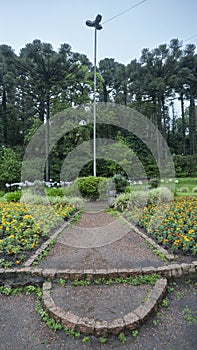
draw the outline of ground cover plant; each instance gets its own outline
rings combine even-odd
[[[168,248],[175,252],[197,254],[197,196],[193,196],[189,197],[178,197],[168,203],[163,203],[156,205],[149,205],[143,208],[136,208],[132,211],[127,209],[124,213],[126,219],[133,222],[143,229],[154,239],[160,244],[166,248]]]
[[[37,248],[48,238],[51,231],[63,223],[63,220],[67,220],[71,215],[75,213],[76,209],[74,205],[65,204],[43,205],[41,204],[27,205],[17,202],[5,202],[0,204],[0,266],[5,268],[22,264],[32,253]]]

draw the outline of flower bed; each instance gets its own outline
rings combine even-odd
[[[165,203],[157,206],[156,205],[148,206],[144,208],[133,211],[126,211],[124,214],[126,218],[146,230],[147,234],[149,235],[163,246],[178,252],[188,252],[194,255],[197,253],[197,197],[190,197],[186,198],[181,198],[174,200],[169,203]]]
[[[31,255],[32,251],[38,248],[48,237],[51,230],[54,229],[63,223],[63,220],[67,220],[76,210],[74,206],[55,204],[54,206],[46,205],[29,205],[27,206],[21,203],[15,203],[11,202],[9,203],[0,203],[0,267],[9,267],[19,265]]]

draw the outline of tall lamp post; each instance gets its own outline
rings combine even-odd
[[[95,21],[87,20],[86,23],[87,26],[95,28],[94,39],[94,92],[93,101],[94,105],[93,110],[94,128],[93,143],[94,156],[93,169],[93,173],[95,177],[96,175],[96,65],[97,47],[97,30],[101,30],[102,28],[101,24],[100,23],[102,19],[102,17],[99,13],[94,20]]]

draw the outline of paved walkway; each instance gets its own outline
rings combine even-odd
[[[161,350],[186,350],[193,350],[196,343],[196,322],[189,326],[190,334],[187,332],[188,326],[185,320],[183,311],[187,303],[196,314],[195,291],[196,284],[192,284],[186,297],[186,285],[178,286],[176,292],[186,300],[184,304],[180,298],[180,305],[177,306],[176,294],[169,308],[164,311],[160,310],[161,320],[155,314],[142,327],[140,319],[145,321],[150,311],[155,309],[155,305],[166,290],[166,282],[164,278],[158,281],[157,287],[149,285],[140,286],[120,285],[106,285],[74,286],[69,283],[63,287],[55,280],[51,282],[45,282],[43,286],[43,301],[53,315],[63,315],[62,319],[72,325],[76,324],[80,331],[89,329],[98,337],[113,329],[113,335],[122,330],[130,331],[125,345],[119,341],[117,337],[112,336],[102,348],[106,349]],[[104,211],[105,205],[89,203],[78,222],[74,225],[68,225],[57,237],[56,243],[48,255],[39,264],[39,268],[58,270],[75,269],[81,270],[88,269],[104,271],[110,269],[134,269],[150,267],[168,267],[169,261],[163,262],[153,252],[146,240],[136,231],[132,229],[128,224]],[[34,302],[33,297],[3,296],[0,299],[0,313],[1,327],[0,334],[2,350],[44,349],[59,350],[102,349],[98,338],[91,337],[91,343],[83,344],[81,339],[73,339],[66,337],[64,330],[56,334],[50,330],[40,321],[39,317],[34,311]],[[140,325],[139,335],[136,339],[131,336],[131,329]],[[156,329],[153,325],[153,319],[158,325]],[[137,323],[133,322],[137,318]]]
[[[146,241],[126,223],[122,220],[102,211],[94,212],[83,212],[81,219],[73,226],[68,226],[57,238],[54,248],[50,251],[49,256],[40,263],[38,267],[46,268],[69,269],[69,268],[84,269],[91,269],[132,268],[147,267],[151,266],[156,267],[166,264],[157,257],[154,253]]]

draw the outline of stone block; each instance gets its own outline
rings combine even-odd
[[[172,270],[171,265],[167,265],[169,266],[161,266],[156,269],[156,273],[158,273],[163,276],[166,277],[171,277],[172,275]]]
[[[71,312],[65,312],[62,310],[61,309],[61,313],[60,315],[62,320],[61,322],[64,327],[67,327],[72,330],[77,330],[77,326],[79,319],[79,317]]]
[[[43,269],[42,271],[42,275],[45,279],[46,278],[54,279],[57,271],[56,269]]]
[[[56,273],[56,278],[60,279],[60,278],[64,279],[68,279],[70,276],[70,270],[66,269],[64,270],[57,270]]]
[[[104,269],[99,269],[94,272],[94,276],[95,278],[99,278],[103,277],[106,278],[108,273],[108,270]]]
[[[138,326],[139,322],[139,317],[135,314],[132,312],[124,316],[123,321],[124,319],[125,328],[128,330],[132,330],[136,328]]]
[[[106,337],[108,334],[108,322],[104,320],[99,321],[98,319],[95,323],[94,330],[94,335],[97,337],[103,337],[101,336]]]
[[[123,332],[125,328],[125,324],[123,319],[121,318],[117,318],[108,323],[108,332],[111,334],[116,335],[120,333],[122,330]]]
[[[52,287],[52,283],[50,282],[44,282],[43,287],[43,292],[46,291],[50,290]]]
[[[145,305],[140,305],[136,310],[135,308],[134,313],[139,317],[139,321],[142,322],[144,322],[146,319],[149,313],[149,311],[146,307]]]
[[[107,278],[115,278],[119,277],[118,269],[108,269],[108,271],[106,277]]]
[[[81,333],[83,333],[85,335],[93,335],[94,333],[94,329],[95,321],[96,320],[87,318],[83,317],[85,318],[81,318],[78,320],[77,327]]]
[[[145,275],[150,275],[154,273],[156,273],[156,268],[151,266],[149,267],[142,268],[142,273]]]

